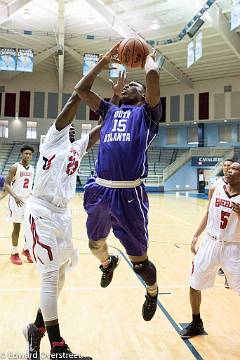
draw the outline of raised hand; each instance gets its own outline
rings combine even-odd
[[[111,79],[108,80],[111,82],[111,83],[114,95],[118,96],[120,97],[124,87],[127,81],[126,79],[126,75],[125,71],[119,71],[118,78],[118,79],[115,85]]]
[[[102,59],[105,60],[106,63],[110,64],[111,62],[115,63],[114,62],[120,63],[119,59],[118,58],[118,49],[120,42],[119,42],[115,45],[103,55]]]
[[[147,56],[151,57],[154,61],[156,61],[156,57],[157,53],[156,49],[152,48],[152,52]]]

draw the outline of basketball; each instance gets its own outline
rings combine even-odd
[[[138,38],[130,38],[122,41],[119,46],[118,51],[118,56],[121,63],[126,66],[130,68],[132,68],[143,67],[144,63],[149,52],[147,43],[143,40]]]

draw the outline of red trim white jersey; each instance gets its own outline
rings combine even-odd
[[[70,125],[59,131],[55,128],[55,122],[50,128],[42,145],[36,171],[36,175],[33,190],[33,196],[45,200],[58,207],[66,207],[70,199],[74,197],[76,185],[76,177],[77,171],[80,165],[80,162],[86,151],[89,141],[89,135],[77,141],[71,143],[69,139],[69,131]]]
[[[210,204],[208,214],[208,220],[206,230],[206,232],[212,236],[215,236],[226,242],[240,242],[240,218],[237,213],[232,210],[232,201],[240,204],[240,194],[231,195],[227,192],[227,188],[226,184],[219,184],[215,189]]]
[[[212,187],[215,188],[219,185],[223,185],[228,183],[225,181],[223,176],[222,176],[220,177],[213,183]]]
[[[16,195],[20,197],[28,197],[32,191],[33,185],[34,173],[34,169],[32,165],[31,165],[26,169],[21,163],[17,163],[17,167],[16,174],[13,179],[12,181],[12,185],[11,186]]]

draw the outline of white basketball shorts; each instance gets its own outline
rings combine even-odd
[[[240,243],[231,243],[213,239],[209,234],[205,234],[203,241],[198,251],[193,260],[192,265],[192,271],[190,277],[190,285],[193,289],[200,290],[213,287],[218,269],[220,266],[223,270],[227,278],[229,286],[234,289],[240,294]]]
[[[28,198],[20,198],[23,200],[24,204],[23,206],[19,207],[17,205],[13,197],[11,196],[9,196],[9,200],[8,204],[9,208],[9,220],[15,223],[23,223],[24,217],[25,208],[26,204]]]
[[[33,259],[40,273],[44,273],[59,270],[60,266],[68,261],[71,262],[76,256],[76,252],[73,247],[72,240],[72,227],[70,210],[65,208],[57,208],[46,202],[38,199],[36,200],[31,197],[28,202],[25,210],[24,223],[24,228],[27,245]]]

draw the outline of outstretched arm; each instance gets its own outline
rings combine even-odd
[[[90,131],[89,136],[89,140],[88,145],[86,150],[88,151],[99,139],[100,137],[100,133],[102,125],[98,125]]]
[[[85,101],[90,108],[94,111],[96,111],[99,109],[101,100],[103,100],[97,94],[92,91],[91,90],[92,85],[97,76],[102,70],[108,66],[113,59],[117,56],[117,52],[119,44],[117,44],[108,51],[100,60],[78,83],[75,87],[75,91],[77,92],[81,99]]]
[[[109,80],[111,84],[113,92],[113,96],[111,100],[112,104],[117,105],[118,105],[120,100],[121,94],[125,85],[127,81],[125,71],[119,71],[118,78],[118,79],[115,85],[111,79],[109,79]]]
[[[156,55],[156,50],[153,50],[153,52],[147,56],[145,63],[146,83],[146,101],[149,105],[152,108],[156,106],[159,103],[160,99],[160,82],[159,84],[160,77],[158,69],[158,67],[155,61]]]
[[[76,114],[80,104],[81,100],[76,92],[74,91],[71,96],[68,100],[64,107],[57,117],[55,124],[56,124],[56,128],[59,132],[60,131],[66,127],[71,124]]]

